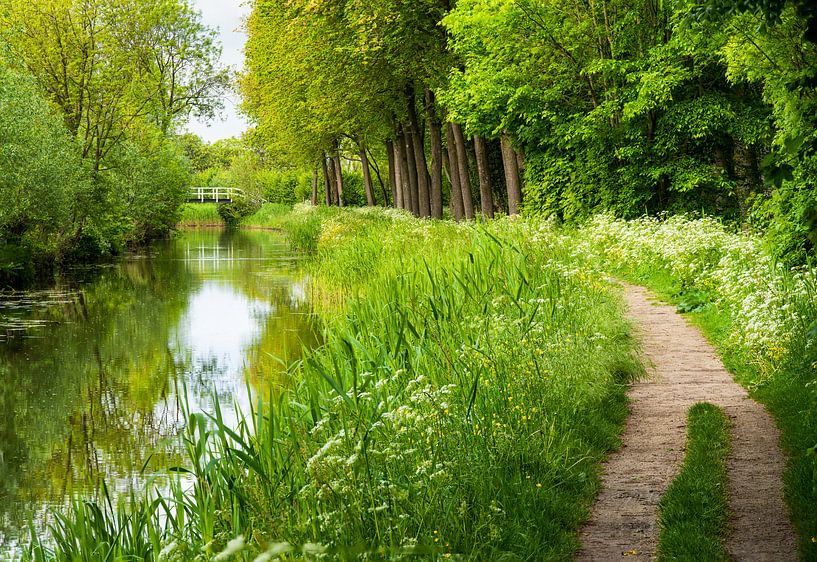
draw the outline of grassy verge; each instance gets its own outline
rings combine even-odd
[[[786,498],[799,539],[800,557],[807,560],[817,559],[817,443],[817,280],[814,270],[786,270],[765,252],[760,241],[749,236],[731,233],[712,220],[688,220],[676,217],[663,221],[648,219],[627,222],[600,217],[570,236],[579,242],[576,251],[594,261],[600,268],[637,283],[648,286],[691,318],[718,349],[725,365],[749,391],[752,397],[765,405],[774,417],[781,432],[781,445],[788,458],[784,481]]]
[[[181,209],[181,217],[177,226],[184,228],[207,227],[218,226],[222,228],[225,224],[218,211],[218,205],[214,203],[185,203]],[[242,227],[278,230],[291,221],[288,215],[293,209],[288,205],[265,203],[256,213],[245,218],[241,222]]]
[[[187,228],[210,226],[223,226],[224,222],[218,214],[217,204],[213,203],[198,203],[194,204],[186,203],[181,206],[181,216],[177,226]]]
[[[586,270],[557,237],[521,221],[504,220],[486,225],[466,225],[416,220],[398,212],[300,210],[284,226],[316,253],[311,266],[327,328],[324,347],[310,351],[289,369],[293,387],[258,404],[238,427],[226,427],[217,409],[213,416],[191,415],[185,439],[188,446],[187,491],[161,500],[136,502],[139,526],[120,531],[115,520],[88,529],[87,518],[69,517],[70,536],[80,536],[91,545],[101,540],[120,557],[156,558],[161,544],[164,559],[208,559],[224,549],[237,559],[321,552],[332,558],[424,556],[430,558],[564,560],[577,550],[577,531],[597,493],[599,461],[618,444],[618,434],[626,414],[625,384],[640,372],[619,298]],[[32,556],[41,559],[65,559],[64,553],[33,545]]]
[[[266,228],[278,230],[282,228],[282,225],[286,220],[287,215],[292,211],[292,206],[282,204],[264,203],[258,211],[242,220],[241,225],[245,227],[256,228]]]
[[[689,410],[688,419],[686,457],[680,473],[673,481],[660,501],[658,558],[665,561],[729,560],[729,556],[725,549],[724,540],[728,530],[728,478],[726,462],[730,444],[729,421],[718,407],[708,403],[698,403]]]

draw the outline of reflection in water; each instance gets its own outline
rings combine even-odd
[[[284,243],[272,233],[195,231],[155,247],[148,255],[135,256],[119,265],[66,281],[51,290],[21,295],[0,295],[0,552],[14,543],[16,534],[33,518],[41,526],[46,508],[63,504],[74,493],[94,493],[104,482],[119,493],[142,488],[150,474],[182,461],[177,436],[184,423],[178,403],[185,386],[193,410],[211,411],[213,391],[225,407],[225,418],[234,420],[233,401],[244,409],[263,384],[284,384],[277,358],[296,359],[302,347],[318,344],[305,296],[305,283]],[[147,462],[146,474],[139,472]]]

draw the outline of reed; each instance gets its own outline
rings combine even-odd
[[[193,204],[187,203],[182,205],[178,226],[184,227],[221,226],[225,225],[223,219],[219,216],[217,204],[213,203],[201,203]]]

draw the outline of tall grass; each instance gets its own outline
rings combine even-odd
[[[181,216],[177,226],[184,227],[224,226],[224,221],[218,211],[218,203],[187,203],[181,206]],[[291,205],[267,203],[262,205],[256,213],[245,218],[241,222],[241,226],[256,228],[281,229],[282,225],[286,222],[285,217],[292,209]]]
[[[270,203],[264,203],[256,213],[245,218],[241,224],[244,226],[260,228],[280,229],[286,215],[292,211],[292,205]]]
[[[288,368],[293,387],[258,403],[235,428],[223,423],[218,405],[212,415],[190,415],[186,435],[189,483],[169,498],[137,504],[145,520],[160,521],[164,558],[207,559],[212,555],[264,560],[281,553],[321,552],[336,558],[413,556],[543,560],[568,558],[577,548],[577,531],[598,489],[598,463],[618,442],[618,433],[626,414],[625,385],[640,370],[619,301],[611,289],[592,278],[557,240],[534,237],[530,224],[505,220],[485,227],[415,220],[400,213],[335,211],[321,215],[318,237],[312,225],[305,239],[317,240],[317,253],[310,269],[321,294],[338,296],[322,300],[326,326],[325,344]],[[86,520],[76,513],[65,518],[84,528]],[[41,558],[69,559],[61,549]],[[67,533],[55,527],[57,546]],[[154,526],[140,540],[153,542]],[[146,558],[157,558],[156,545]]]
[[[223,226],[224,222],[218,213],[218,206],[214,203],[198,203],[194,204],[186,203],[181,206],[181,212],[178,226],[187,227],[214,226]]]

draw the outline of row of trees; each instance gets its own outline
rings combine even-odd
[[[814,189],[817,64],[815,10],[808,0],[727,2],[719,0],[426,0],[408,3],[400,0],[294,0],[287,2],[255,0],[248,25],[247,70],[241,82],[246,109],[256,121],[255,141],[294,164],[323,172],[325,201],[343,204],[339,156],[358,159],[366,177],[371,161],[388,162],[388,200],[421,216],[440,216],[446,198],[455,218],[470,218],[478,210],[489,216],[498,207],[515,213],[520,206],[519,171],[524,170],[527,210],[574,220],[603,209],[627,216],[667,210],[715,213],[768,229],[783,250],[804,253],[817,238],[817,196]],[[370,178],[366,181],[369,204],[373,203],[375,189]]]
[[[501,131],[488,137],[472,137],[440,104],[435,93],[445,82],[454,59],[447,45],[448,35],[439,23],[449,9],[446,2],[379,2],[295,1],[286,3],[257,0],[248,24],[247,69],[241,83],[247,110],[258,122],[254,138],[272,153],[311,170],[323,177],[323,198],[327,204],[344,205],[343,157],[355,158],[361,166],[367,203],[373,205],[381,192],[383,204],[392,204],[423,217],[442,217],[444,197],[448,199],[455,219],[474,218],[475,208],[492,217],[495,207],[518,213],[521,197],[518,154],[505,136],[505,150],[500,152]],[[480,186],[479,194],[471,193],[474,179]],[[317,201],[319,188],[316,178],[313,199]]]
[[[0,276],[7,280],[26,276],[72,256],[85,258],[116,252],[126,245],[163,234],[173,226],[189,180],[190,165],[174,132],[192,115],[210,116],[218,110],[229,81],[228,71],[219,67],[220,50],[214,36],[186,0],[0,0],[0,171],[0,196],[4,200],[0,218]]]

